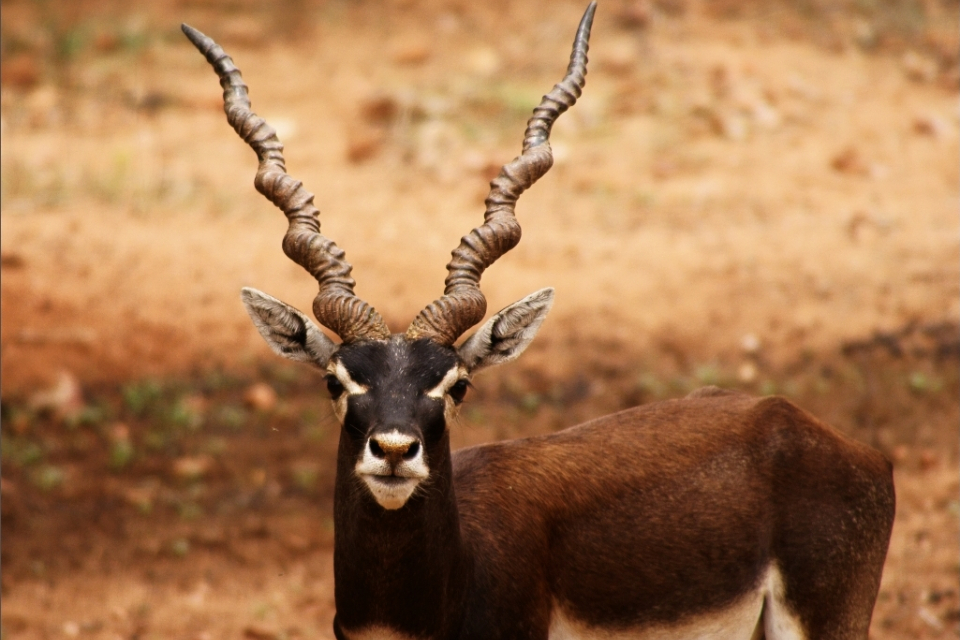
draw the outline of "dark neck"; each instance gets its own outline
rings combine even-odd
[[[335,533],[334,569],[335,573],[336,625],[348,630],[358,630],[375,625],[386,626],[414,637],[446,638],[454,635],[462,619],[467,588],[470,578],[468,557],[462,546],[458,513],[453,487],[450,458],[433,461],[430,483],[418,491],[401,509],[387,511],[377,503],[353,472],[354,458],[341,435],[334,503]]]

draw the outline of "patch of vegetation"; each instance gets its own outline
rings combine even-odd
[[[295,486],[301,490],[309,493],[316,492],[320,469],[318,463],[308,462],[300,462],[291,466],[290,471],[290,476]]]
[[[177,429],[194,431],[200,429],[204,422],[204,418],[203,413],[196,402],[191,402],[188,398],[180,397],[175,399],[163,417],[163,421],[173,429]]]
[[[8,461],[13,464],[20,467],[26,467],[31,466],[43,460],[44,456],[44,449],[38,442],[22,437],[10,435],[3,433],[0,439],[0,453],[4,462]]]
[[[240,404],[230,402],[220,405],[213,410],[211,419],[214,425],[218,425],[232,432],[239,432],[250,419],[249,411]]]
[[[936,376],[928,374],[922,371],[913,371],[908,374],[907,379],[907,384],[910,390],[918,394],[937,393],[943,389],[943,382]]]
[[[43,491],[49,491],[59,487],[64,483],[65,475],[62,469],[55,465],[49,464],[45,464],[36,469],[32,475],[33,483]]]
[[[114,470],[121,470],[127,467],[133,461],[135,454],[135,450],[133,445],[129,439],[120,439],[112,443],[109,453],[109,466]]]
[[[91,427],[95,428],[103,425],[111,419],[113,413],[110,406],[104,403],[95,403],[83,406],[78,412],[68,415],[66,419],[66,423],[69,428]]]
[[[171,541],[169,545],[169,549],[172,555],[179,558],[184,558],[190,553],[191,547],[189,540],[186,538],[180,537]]]
[[[148,412],[156,407],[161,399],[163,394],[163,389],[159,382],[152,380],[143,381],[131,383],[122,387],[121,392],[125,408],[132,413],[134,417],[144,417]]]

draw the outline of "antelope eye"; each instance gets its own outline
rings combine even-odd
[[[345,391],[343,384],[339,381],[335,375],[330,374],[325,377],[327,388],[333,400],[336,400]]]
[[[455,404],[459,404],[463,402],[468,389],[470,385],[469,381],[462,379],[459,380],[451,386],[448,392]]]

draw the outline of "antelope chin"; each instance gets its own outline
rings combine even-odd
[[[382,475],[362,474],[361,477],[369,490],[380,506],[387,510],[397,510],[404,506],[419,484],[421,479],[391,475],[387,476]]]

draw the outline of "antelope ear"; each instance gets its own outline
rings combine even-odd
[[[336,351],[338,346],[324,334],[306,315],[289,305],[260,291],[250,288],[242,288],[241,299],[256,328],[273,351],[280,356],[296,361],[313,365],[324,370],[330,358]]]
[[[514,360],[522,354],[532,341],[553,304],[554,290],[550,288],[544,288],[503,309],[493,316],[474,334],[459,347],[458,354],[471,373]]]

